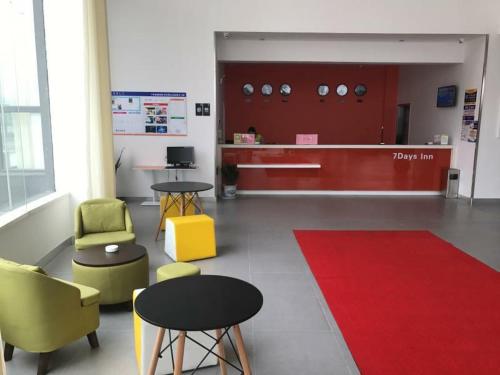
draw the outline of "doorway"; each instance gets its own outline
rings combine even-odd
[[[407,145],[409,138],[409,131],[410,109],[410,104],[398,104],[397,117],[396,140],[396,144]]]

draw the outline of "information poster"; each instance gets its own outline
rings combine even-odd
[[[168,135],[187,135],[187,110],[186,93],[164,92],[142,92],[112,91],[112,98],[113,135],[153,135],[157,136]]]
[[[476,120],[477,99],[477,89],[469,89],[465,91],[463,114],[461,133],[461,141],[476,142],[477,140],[477,135],[478,123]]]

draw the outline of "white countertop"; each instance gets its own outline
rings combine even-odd
[[[298,145],[292,144],[288,145],[280,144],[282,145],[274,144],[236,144],[219,144],[218,146],[221,148],[284,148],[307,149],[453,149],[454,146],[450,145],[381,145]]]

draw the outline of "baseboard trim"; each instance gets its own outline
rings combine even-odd
[[[210,202],[216,202],[217,200],[218,199],[214,196],[215,197],[201,197],[199,198],[203,201]]]
[[[497,204],[500,203],[500,199],[496,198],[473,198],[473,202],[476,203],[493,203]],[[470,197],[469,197],[465,197],[463,198],[470,199]]]
[[[141,202],[148,199],[151,199],[151,197],[118,197],[116,198],[124,201],[127,202]]]
[[[65,240],[57,246],[51,251],[39,260],[36,264],[37,265],[41,267],[45,267],[48,264],[56,257],[67,247],[74,244],[74,236],[71,236]]]

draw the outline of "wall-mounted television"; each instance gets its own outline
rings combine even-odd
[[[437,107],[452,107],[456,106],[457,92],[457,86],[455,85],[452,85],[448,86],[438,87],[437,98]]]

